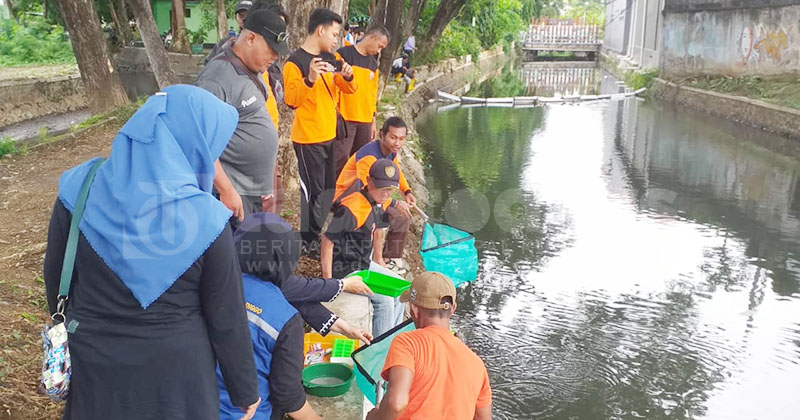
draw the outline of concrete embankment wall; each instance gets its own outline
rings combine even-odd
[[[0,82],[0,127],[7,126],[18,122],[51,114],[58,114],[86,108],[88,104],[81,79],[79,75],[73,75],[46,79],[22,80],[12,80]]]
[[[800,110],[773,105],[765,102],[739,96],[733,96],[705,90],[682,86],[657,78],[652,88],[652,93],[655,97],[678,104],[769,131],[796,140],[800,140]]]
[[[115,55],[114,60],[115,65],[120,72],[152,72],[149,59],[144,48],[134,47],[125,47],[120,50],[118,54]],[[179,76],[187,77],[193,80],[202,69],[203,65],[203,61],[207,52],[201,54],[188,54],[168,53],[171,69]]]
[[[664,8],[663,45],[661,55],[661,76],[669,79],[701,75],[753,75],[770,76],[786,74],[797,74],[800,70],[800,4],[794,0],[667,0]]]

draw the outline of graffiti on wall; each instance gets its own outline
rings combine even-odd
[[[773,29],[767,28],[762,25],[756,25],[744,28],[741,37],[741,42],[742,64],[745,65],[763,62],[780,63],[784,53],[789,48],[789,33],[791,28],[777,28]]]

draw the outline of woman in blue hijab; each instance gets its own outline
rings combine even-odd
[[[211,195],[215,162],[226,146],[238,121],[237,111],[202,89],[178,84],[152,96],[122,128],[112,143],[109,159],[100,166],[90,190],[80,229],[74,273],[66,311],[66,320],[72,364],[72,379],[63,419],[219,419],[219,401],[215,368],[218,364],[234,405],[241,408],[243,418],[250,418],[258,404],[258,387],[243,297],[241,275],[228,222],[232,213]],[[44,269],[47,297],[51,313],[55,312],[61,271],[71,217],[82,182],[96,158],[65,172],[59,182],[59,191],[50,223]]]

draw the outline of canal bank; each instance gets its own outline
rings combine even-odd
[[[800,144],[800,110],[789,108],[742,96],[735,96],[686,86],[657,77],[652,86],[652,95],[659,99],[679,104],[686,107],[739,122],[797,140]]]
[[[603,68],[622,80],[645,83],[649,89],[647,96],[676,104],[741,123],[793,139],[800,144],[800,110],[749,97],[729,94],[687,86],[687,82],[692,79],[676,80],[657,77],[657,70],[643,71],[630,66],[616,53],[609,51],[602,51],[599,62]]]

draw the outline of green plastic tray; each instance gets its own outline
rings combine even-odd
[[[330,357],[349,357],[354,350],[355,340],[349,339],[335,339],[332,353]]]
[[[354,273],[351,275],[360,277],[369,288],[375,293],[392,297],[398,297],[406,290],[410,288],[411,283],[405,280],[393,277],[373,271],[367,270],[363,270]]]

